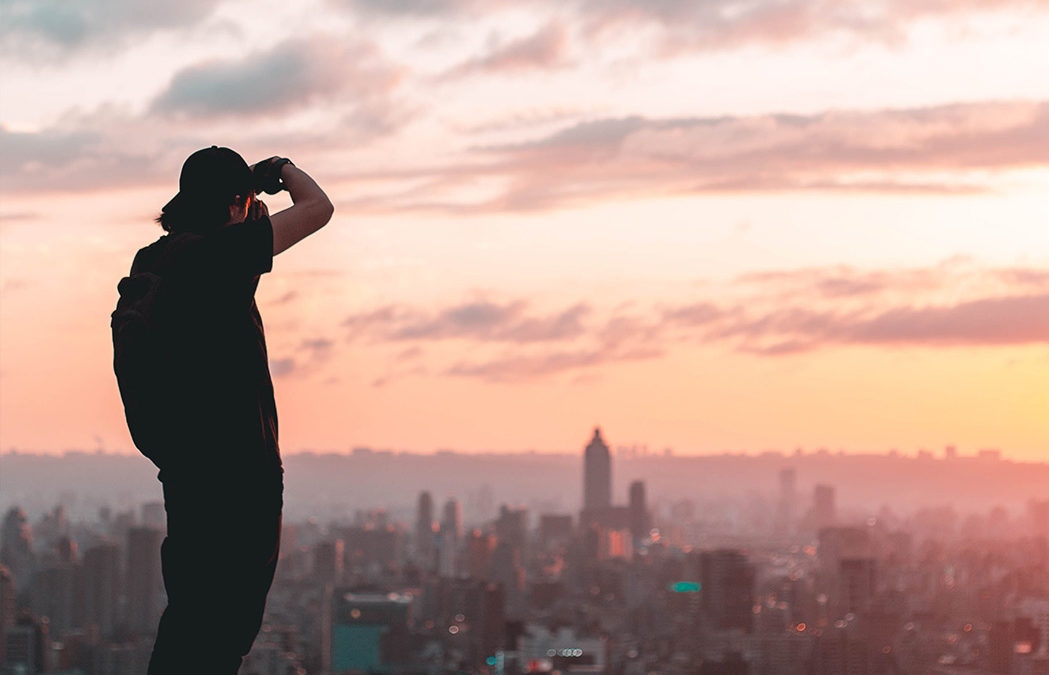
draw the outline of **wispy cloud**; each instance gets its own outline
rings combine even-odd
[[[510,72],[534,70],[546,71],[568,65],[568,29],[562,21],[551,21],[541,27],[531,35],[495,46],[486,53],[470,59],[452,68],[443,75],[444,79],[476,74],[504,74]]]
[[[591,349],[569,350],[555,350],[536,355],[508,356],[488,360],[457,363],[444,371],[445,375],[460,377],[477,378],[492,382],[522,381],[560,373],[595,367],[619,362],[649,360],[663,356],[664,352],[658,348],[621,350],[602,345]]]
[[[906,40],[908,27],[917,20],[970,18],[979,22],[989,11],[1017,13],[1044,10],[1046,5],[1039,0],[963,0],[955,3],[936,0],[878,0],[860,3],[842,3],[829,0],[753,0],[742,3],[731,0],[711,0],[699,3],[686,0],[578,0],[583,16],[592,31],[628,28],[636,31],[639,24],[652,24],[662,29],[659,46],[664,52],[672,54],[684,51],[726,49],[755,44],[781,45],[832,36],[895,45]]]
[[[260,53],[250,54],[238,60],[206,62],[189,67],[175,74],[167,88],[156,97],[151,107],[153,113],[209,117],[227,115],[248,116],[273,114],[307,106],[320,100],[331,99],[348,92],[364,105],[368,100],[383,98],[400,80],[399,70],[387,63],[374,45],[361,41],[347,41],[321,36],[308,38],[288,40]]]
[[[981,298],[945,305],[918,305],[873,309],[863,312],[839,313],[798,308],[783,309],[752,317],[746,317],[716,329],[706,337],[717,339],[738,338],[740,350],[769,355],[803,352],[834,345],[920,346],[924,347],[1013,345],[1049,342],[1049,294]]]
[[[262,52],[234,61],[208,61],[180,71],[142,114],[125,107],[105,105],[90,111],[70,110],[53,124],[34,131],[14,131],[0,126],[0,151],[5,161],[0,170],[0,192],[75,191],[171,183],[188,152],[213,144],[228,145],[244,151],[238,140],[254,146],[297,148],[301,153],[331,148],[333,135],[345,143],[363,143],[392,132],[409,119],[411,112],[395,98],[402,71],[368,42],[339,41],[321,34],[307,39],[286,41]],[[330,110],[342,112],[332,128],[311,125],[308,134],[285,129],[278,133],[269,124],[286,125],[288,115],[323,99]],[[256,123],[248,130],[236,121],[250,118]]]
[[[568,16],[590,42],[588,49],[596,49],[604,42],[619,41],[624,37],[651,36],[653,50],[669,57],[684,52],[724,50],[754,45],[779,46],[839,35],[853,41],[898,45],[907,39],[907,28],[918,20],[969,20],[977,23],[989,13],[1026,13],[1046,10],[1042,0],[963,0],[955,3],[938,0],[877,0],[861,3],[842,3],[829,0],[703,0],[539,0],[528,4],[534,14]],[[502,1],[456,0],[343,0],[339,4],[366,18],[438,21],[457,21],[504,12],[519,5]]]
[[[745,300],[723,318],[702,326],[701,339],[734,342],[740,350],[769,355],[795,353],[835,345],[858,344],[885,346],[987,346],[1049,342],[1049,316],[1045,312],[1049,298],[1049,273],[1026,267],[989,268],[978,266],[971,259],[954,257],[932,267],[866,270],[845,266],[768,271],[743,275],[733,281]]]
[[[0,127],[0,153],[4,158],[4,165],[0,170],[0,192],[44,190],[56,191],[147,184],[157,179],[163,170],[161,161],[162,150],[151,146],[116,142],[117,129],[122,126],[125,131],[140,126],[123,112],[110,110],[108,116],[102,110],[96,115],[81,115],[63,120],[54,126],[35,132],[15,132]]]
[[[523,301],[501,303],[478,301],[457,305],[431,314],[407,307],[389,306],[348,316],[342,324],[348,328],[351,340],[365,336],[370,338],[395,341],[465,339],[498,342],[511,342],[524,343],[562,340],[576,337],[583,333],[581,321],[590,310],[586,304],[580,303],[549,315],[532,315],[527,313],[527,303]]]
[[[742,3],[731,0],[710,0],[706,2],[691,2],[687,0],[576,0],[579,15],[590,33],[598,34],[628,30],[637,31],[640,26],[660,28],[657,47],[665,53],[674,54],[683,51],[729,49],[752,44],[782,45],[838,33],[863,40],[897,42],[903,38],[905,25],[917,18],[942,16],[1005,5],[1037,5],[1032,1],[956,3],[942,2],[909,3],[901,0],[885,0],[863,3],[838,3],[822,0],[754,0]]]
[[[428,17],[454,15],[471,8],[483,8],[487,3],[470,0],[338,0],[337,4],[350,8],[366,15],[392,17],[400,16],[405,17]]]
[[[1035,167],[1049,163],[1049,146],[1042,141],[1049,133],[1049,103],[1016,101],[956,104],[919,108],[864,111],[829,111],[820,114],[701,117],[654,119],[638,116],[598,119],[576,123],[528,142],[473,148],[464,160],[430,167],[404,167],[350,175],[346,179],[403,182],[405,189],[378,197],[360,196],[346,207],[366,211],[428,210],[464,214],[504,211],[539,211],[608,200],[659,195],[792,190],[900,192],[970,192],[992,189],[986,173]],[[483,179],[500,185],[493,196],[470,201],[450,196]]]
[[[305,376],[318,372],[333,354],[333,349],[336,345],[335,341],[325,338],[309,338],[301,341],[292,351],[292,355],[278,358],[271,359],[270,364],[271,373],[274,377]]]
[[[175,2],[145,4],[136,0],[78,0],[74,3],[63,0],[5,0],[0,28],[0,53],[18,55],[22,58],[61,57],[84,50],[115,51],[137,39],[142,39],[153,32],[191,27],[205,20],[223,0],[182,0]]]
[[[583,301],[559,312],[529,316],[523,301],[468,303],[428,312],[405,307],[386,307],[355,314],[347,320],[351,340],[384,343],[413,342],[413,346],[398,353],[396,363],[429,359],[419,345],[452,339],[466,342],[468,355],[435,370],[443,375],[506,382],[595,369],[614,363],[658,359],[677,346],[701,344],[764,357],[778,357],[852,345],[936,348],[1037,344],[1049,341],[1049,276],[1027,267],[986,268],[964,259],[949,259],[934,267],[866,270],[843,266],[762,271],[740,276],[717,290],[716,297],[674,306],[620,307],[602,312]],[[966,296],[952,301],[941,298],[961,292]],[[398,376],[393,373],[383,378],[384,385]]]
[[[272,376],[278,378],[287,376],[291,374],[296,370],[297,365],[295,357],[285,357],[271,360],[269,366]]]

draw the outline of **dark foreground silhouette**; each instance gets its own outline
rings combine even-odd
[[[283,474],[277,438],[277,417],[262,322],[254,298],[260,275],[271,270],[274,256],[324,225],[333,213],[327,197],[308,176],[285,159],[271,158],[251,168],[231,149],[213,147],[192,154],[182,169],[179,193],[164,208],[159,221],[168,234],[137,252],[130,275],[119,283],[121,298],[113,314],[114,364],[130,431],[137,447],[160,469],[167,517],[167,535],[161,547],[163,579],[169,601],[159,625],[148,673],[235,673],[259,631],[278,556],[283,500]],[[270,217],[256,192],[274,192],[287,187],[294,206]]]

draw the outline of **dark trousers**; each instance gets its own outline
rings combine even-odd
[[[262,475],[199,478],[163,477],[168,531],[161,548],[163,580],[169,601],[160,621],[148,671],[149,675],[176,673],[224,674],[236,673],[261,627],[266,597],[273,579],[279,548],[282,501],[282,476],[269,472]]]

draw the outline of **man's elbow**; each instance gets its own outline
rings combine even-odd
[[[326,198],[313,205],[313,218],[317,228],[318,229],[326,225],[332,218],[334,211],[334,207],[330,200]]]

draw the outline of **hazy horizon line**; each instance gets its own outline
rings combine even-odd
[[[1047,466],[1049,461],[1015,458],[999,448],[978,448],[974,454],[961,453],[955,445],[957,454],[951,458],[946,455],[943,448],[936,450],[921,448],[910,453],[891,448],[883,451],[834,449],[824,448],[808,449],[799,447],[793,450],[727,450],[692,453],[653,451],[638,454],[620,453],[618,447],[610,449],[616,460],[734,458],[763,459],[779,458],[786,461],[796,458],[845,457],[858,457],[926,461],[978,461]],[[512,450],[471,450],[440,448],[428,451],[357,446],[346,450],[308,448],[282,451],[282,458],[297,456],[380,457],[424,457],[449,456],[490,457],[494,458],[539,456],[548,457],[578,458],[582,456],[582,451],[524,449]],[[128,457],[143,456],[136,450],[117,450],[105,448],[87,449],[70,448],[54,451],[11,447],[0,451],[0,458],[15,456],[41,456],[54,457],[77,456],[115,456]],[[991,456],[981,456],[983,452],[995,453]],[[632,450],[631,446],[624,446],[627,451]]]

